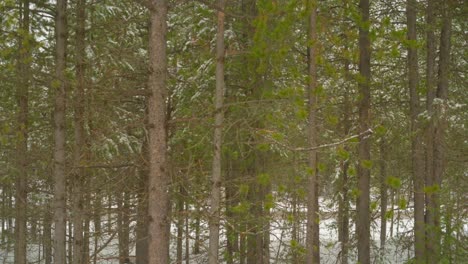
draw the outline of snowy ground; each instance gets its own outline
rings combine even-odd
[[[393,264],[404,263],[412,258],[412,220],[403,212],[402,212],[400,221],[395,221],[392,226],[389,220],[387,224],[387,245],[384,259],[379,261],[379,240],[380,220],[376,219],[371,225],[372,253],[373,263],[391,263]],[[286,263],[286,258],[290,251],[291,232],[290,225],[284,220],[271,221],[270,230],[270,247],[271,263]],[[331,264],[340,263],[337,260],[340,254],[340,246],[337,242],[337,231],[335,217],[327,219],[322,219],[320,224],[321,252],[322,264]],[[118,263],[118,239],[116,235],[108,235],[102,237],[98,242],[98,247],[107,244],[105,248],[98,253],[98,263],[107,264],[111,264]],[[44,263],[43,256],[43,249],[38,245],[30,244],[28,248],[28,258],[31,263]],[[0,264],[13,263],[13,245],[8,250],[3,245],[0,249]],[[198,255],[190,254],[190,264],[207,263],[206,254],[200,254]],[[203,241],[201,248],[202,253],[208,244],[207,227],[202,229],[201,237]],[[173,238],[171,241],[171,254],[175,259],[176,238],[175,240],[176,228],[173,224],[172,229]],[[350,250],[350,263],[356,263],[356,254],[355,250]],[[302,236],[304,235],[305,226],[303,224],[300,228]],[[94,252],[93,239],[91,239],[91,255]],[[329,212],[324,212],[325,216],[336,209],[334,208],[328,208]],[[132,250],[130,255],[134,257],[134,244],[131,244]],[[299,242],[305,241],[305,237],[300,237]],[[193,247],[193,240],[190,240],[190,247]],[[354,231],[352,227],[350,231],[352,235]],[[224,233],[221,240],[225,240]],[[134,228],[135,223],[132,223],[132,228]],[[201,224],[206,227],[206,223]],[[190,236],[194,237],[195,233]],[[389,229],[393,226],[393,230]]]

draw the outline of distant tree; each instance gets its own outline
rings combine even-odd
[[[56,6],[56,68],[55,79],[51,85],[55,95],[54,112],[54,175],[54,221],[55,225],[54,238],[54,263],[61,264],[66,264],[66,203],[67,199],[66,176],[66,170],[65,158],[66,160],[65,137],[66,133],[65,128],[66,100],[67,78],[65,73],[66,69],[67,47],[67,0],[58,0]]]

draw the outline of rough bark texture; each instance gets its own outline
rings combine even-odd
[[[410,112],[411,134],[411,142],[412,146],[411,153],[414,194],[414,241],[415,259],[416,263],[424,263],[425,245],[424,210],[424,159],[421,132],[418,117],[420,113],[420,102],[418,90],[419,75],[418,72],[418,57],[416,45],[417,38],[416,27],[416,0],[408,0],[406,4],[407,25],[408,53],[407,62],[408,60],[408,85],[410,97]]]
[[[356,229],[358,241],[358,262],[361,264],[370,264],[370,209],[369,205],[370,195],[370,170],[369,166],[370,160],[370,137],[361,135],[358,148],[358,158],[359,162],[357,171],[358,177],[358,184],[359,194],[357,198],[357,208]],[[359,132],[362,133],[370,128],[370,85],[371,79],[370,56],[370,46],[369,29],[370,25],[369,16],[369,0],[360,0],[359,7],[361,18],[359,22],[359,71],[360,75],[359,88]]]
[[[52,84],[52,88],[55,93],[54,126],[54,171],[53,175],[54,181],[54,222],[55,226],[54,237],[54,263],[58,264],[62,264],[66,263],[66,193],[65,150],[65,121],[66,99],[66,88],[67,82],[65,74],[66,62],[67,17],[66,13],[67,9],[67,0],[58,0],[56,10],[56,79]]]
[[[85,0],[79,0],[77,4],[76,52],[76,75],[77,83],[74,98],[74,130],[75,142],[73,154],[73,159],[72,190],[73,212],[72,216],[73,228],[73,264],[79,264],[84,263],[83,254],[84,245],[83,240],[83,218],[84,214],[83,205],[83,184],[84,168],[80,167],[84,153],[84,130],[85,86],[85,14]]]
[[[224,19],[225,15],[223,11],[224,10],[225,0],[219,0],[218,5],[219,9],[217,13],[217,26],[216,49],[216,81],[215,104],[215,122],[213,143],[214,147],[213,153],[212,172],[211,205],[210,209],[209,236],[209,264],[218,264],[219,236],[220,213],[221,193],[221,189],[222,139],[222,128],[224,116],[223,107],[224,89],[225,85],[224,80],[224,55],[225,51],[224,38]]]
[[[15,263],[22,264],[27,264],[26,250],[27,240],[27,213],[27,191],[28,169],[28,111],[28,95],[30,76],[30,68],[29,57],[31,56],[30,47],[26,46],[29,42],[29,30],[30,24],[29,11],[29,1],[21,1],[20,6],[21,17],[20,19],[22,34],[20,34],[19,43],[18,70],[20,76],[18,81],[16,93],[18,108],[17,115],[18,135],[16,143],[16,166],[17,172],[15,184],[16,185],[15,206],[16,215],[15,224],[15,242],[14,255]]]
[[[308,164],[310,172],[307,185],[307,219],[306,252],[306,264],[320,263],[319,225],[318,191],[317,150],[311,150],[308,154]],[[316,62],[318,53],[317,48],[317,5],[316,1],[312,0],[308,2],[310,10],[308,38],[310,42],[308,64],[308,78],[309,76],[308,90],[308,146],[312,148],[317,146],[317,95],[316,91],[317,87],[317,66]]]
[[[167,71],[166,44],[167,22],[167,0],[151,0],[150,16],[151,22],[149,41],[149,69],[150,73],[148,87],[152,93],[149,100],[149,116],[148,121],[149,125],[149,182],[148,211],[149,215],[148,234],[148,263],[155,264],[165,264],[169,263],[169,226],[170,222],[169,217],[169,187],[170,179],[167,167],[167,140],[166,105],[167,94],[166,87]]]

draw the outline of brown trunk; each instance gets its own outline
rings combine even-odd
[[[408,83],[410,98],[411,141],[412,145],[411,157],[412,163],[413,182],[414,192],[414,234],[415,238],[414,243],[415,257],[416,263],[424,263],[425,247],[424,209],[424,171],[423,148],[421,140],[421,132],[419,127],[418,116],[420,113],[420,103],[419,94],[417,89],[419,80],[418,67],[418,60],[416,44],[417,39],[416,26],[416,0],[408,0],[406,5],[407,25],[407,38],[409,42],[408,47]]]
[[[387,174],[386,170],[387,154],[385,138],[382,138],[380,144],[380,177],[380,196],[381,200],[380,217],[380,257],[382,262],[385,255],[385,249],[387,230],[386,231],[387,225],[387,221],[386,214],[387,210],[388,194],[386,180]]]
[[[230,223],[230,224],[226,226],[227,246],[227,264],[234,264],[234,256],[236,252],[239,252],[239,235],[233,226],[235,227],[238,226],[237,223],[234,212],[233,213],[232,208],[238,204],[238,199],[236,198],[235,179],[237,178],[235,169],[233,167],[233,161],[229,159],[231,157],[228,157],[229,161],[229,165],[226,174],[226,199],[226,221]]]
[[[54,125],[54,180],[54,221],[55,225],[54,238],[54,263],[59,264],[66,264],[66,192],[65,149],[65,122],[66,100],[66,90],[67,82],[65,74],[66,64],[66,51],[67,29],[67,0],[57,0],[56,19],[56,78],[52,85],[53,90],[55,93]]]
[[[15,223],[15,242],[14,255],[15,263],[22,264],[27,264],[26,248],[27,244],[27,213],[27,192],[28,170],[28,109],[28,95],[30,76],[30,64],[29,62],[31,54],[29,46],[29,42],[30,38],[29,34],[30,20],[29,15],[30,11],[29,6],[29,0],[20,1],[21,9],[20,7],[21,16],[20,20],[22,33],[19,41],[18,74],[19,78],[16,94],[18,102],[18,113],[17,118],[18,126],[16,146],[17,175],[15,184],[16,186],[15,205],[16,216]]]
[[[440,214],[440,206],[439,195],[446,163],[445,158],[446,154],[445,147],[445,135],[447,128],[447,102],[449,83],[450,61],[450,51],[451,45],[450,41],[451,35],[451,21],[452,19],[450,2],[443,2],[442,13],[442,27],[440,41],[440,52],[437,89],[435,96],[438,100],[437,104],[434,104],[434,126],[433,137],[434,141],[433,148],[433,185],[435,188],[432,198],[433,200],[432,207],[427,209],[432,211],[434,220],[433,225],[429,227],[431,234],[428,248],[432,249],[431,253],[428,257],[429,263],[439,263],[440,259],[440,239],[441,235]]]
[[[76,74],[77,84],[74,97],[74,126],[75,142],[73,156],[73,163],[74,167],[72,171],[72,195],[73,209],[72,213],[73,231],[73,264],[79,264],[84,263],[83,256],[83,250],[84,246],[83,241],[83,217],[84,213],[83,206],[83,185],[84,169],[80,167],[82,163],[82,158],[84,154],[83,148],[85,141],[84,129],[85,87],[85,4],[86,0],[79,0],[77,3],[77,20],[76,43]]]
[[[358,148],[358,158],[359,162],[357,171],[358,177],[358,186],[359,194],[357,198],[357,208],[356,229],[358,241],[358,262],[361,264],[370,264],[370,171],[369,164],[371,159],[370,152],[370,137],[361,135]],[[361,17],[359,24],[359,72],[362,79],[359,82],[359,132],[362,133],[368,130],[370,126],[370,103],[371,99],[370,88],[371,76],[370,53],[370,46],[369,29],[370,25],[369,16],[369,0],[360,0],[359,6]]]
[[[129,218],[130,210],[130,196],[127,190],[122,192],[117,195],[118,211],[117,224],[118,232],[119,254],[119,263],[124,264],[128,262],[129,254],[129,228],[130,222]]]
[[[44,224],[43,239],[44,251],[43,249],[44,254],[44,258],[45,264],[51,264],[52,262],[52,232],[51,228],[52,222],[50,208],[49,206],[46,206],[46,210],[44,214]]]
[[[101,215],[102,203],[102,199],[99,193],[100,192],[97,192],[94,197],[93,212],[93,221],[95,229],[94,232],[94,252],[98,251],[98,246],[99,238],[102,234],[102,226]],[[96,264],[96,257],[93,258],[93,263]]]
[[[200,254],[201,241],[200,236],[200,209],[198,203],[196,206],[195,212],[196,210],[195,221],[195,238],[193,252],[194,255]]]
[[[433,135],[434,137],[434,108],[433,103],[435,95],[435,86],[436,80],[435,76],[436,46],[435,30],[436,26],[435,19],[436,1],[432,0],[428,0],[426,11],[426,87],[427,93],[426,106],[430,119],[430,121],[425,131],[426,135],[426,149],[425,147],[426,157],[425,186],[431,188],[434,184],[433,162],[434,142]],[[433,192],[425,192],[425,203],[426,209],[425,220],[426,242],[425,247],[427,262],[430,262],[429,258],[432,254],[433,250],[432,247],[434,238],[433,234],[435,233],[429,230],[434,226],[434,215],[433,210],[434,206],[433,201]]]
[[[136,235],[135,251],[136,257],[135,264],[148,264],[148,191],[149,159],[148,138],[147,134],[144,134],[141,151],[140,170],[138,171],[137,186],[137,212]],[[144,124],[147,132],[148,130],[148,107],[149,99],[147,98],[145,107]]]
[[[150,9],[151,23],[149,41],[149,70],[150,74],[149,78],[148,87],[152,93],[149,99],[149,114],[148,118],[149,136],[149,184],[148,211],[149,215],[148,236],[148,263],[155,264],[165,264],[169,263],[169,227],[170,223],[169,214],[169,187],[170,179],[167,166],[167,137],[166,102],[167,97],[166,84],[167,67],[166,48],[167,18],[167,0],[152,0]]]
[[[148,226],[147,228],[148,220],[148,190],[147,186],[148,180],[148,166],[147,161],[149,160],[148,145],[147,137],[145,136],[143,143],[141,152],[142,154],[142,168],[139,172],[138,182],[137,187],[137,215],[136,238],[136,264],[148,264]],[[145,118],[145,125],[147,125],[147,118]]]
[[[318,192],[318,180],[317,157],[317,150],[311,150],[308,154],[308,159],[309,173],[307,186],[307,224],[306,247],[306,264],[315,264],[320,263],[319,223]],[[307,92],[308,96],[308,134],[307,138],[308,142],[308,146],[312,148],[317,146],[317,95],[316,91],[317,87],[317,67],[316,62],[318,54],[317,35],[317,1],[311,0],[308,3],[310,9],[308,37],[310,45],[308,48],[309,52],[308,65],[308,74],[309,80]]]
[[[209,228],[210,232],[209,239],[209,250],[208,255],[210,264],[218,264],[219,238],[220,209],[221,197],[221,167],[222,161],[221,157],[222,151],[222,128],[224,116],[223,106],[224,92],[224,55],[225,51],[224,38],[224,11],[225,0],[218,0],[218,6],[220,9],[217,13],[217,26],[216,49],[216,83],[215,106],[215,122],[213,144],[214,148],[213,152],[212,173],[211,204],[210,211]]]
[[[338,215],[339,223],[338,233],[341,249],[341,264],[348,264],[349,238],[349,212],[348,179],[349,159],[348,159],[341,162],[341,178],[339,182],[339,191],[341,194],[339,197],[339,217]],[[344,92],[343,113],[343,137],[347,137],[349,135],[351,128],[350,116],[352,115],[352,109],[349,94],[350,86],[348,86]],[[345,58],[344,67],[344,77],[347,82],[351,82],[350,69],[350,62],[349,58]],[[345,42],[345,51],[349,50],[347,42],[348,40],[345,33],[344,44]],[[348,11],[348,3],[346,0],[344,10],[344,18]],[[349,151],[349,147],[345,146],[345,151]]]
[[[177,246],[176,250],[177,256],[176,263],[178,264],[182,264],[183,258],[183,245],[184,215],[183,217],[184,209],[183,188],[181,179],[179,177],[179,190],[177,200],[177,209],[176,207],[177,213]]]

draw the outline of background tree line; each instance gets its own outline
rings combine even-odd
[[[11,1],[0,2],[0,196],[0,258],[3,263],[204,263],[408,263],[461,263],[468,261],[466,245],[467,110],[466,91],[466,5],[463,1],[411,0],[404,1],[296,0],[193,0],[109,1],[105,0]]]

